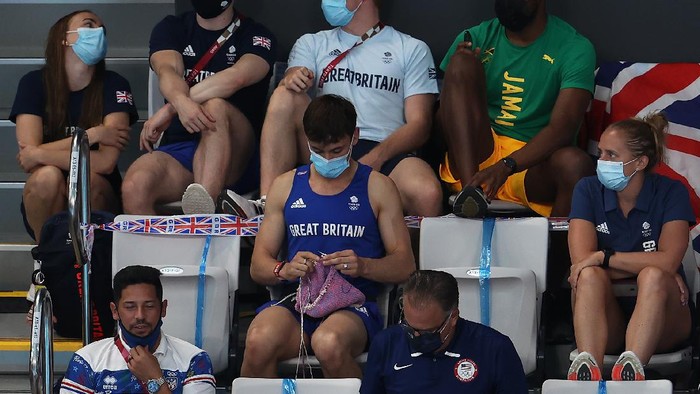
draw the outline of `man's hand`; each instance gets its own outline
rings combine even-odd
[[[99,143],[103,145],[112,146],[117,148],[123,151],[126,147],[130,138],[130,127],[123,128],[111,127],[103,125],[98,125],[87,130],[89,140],[90,144]]]
[[[39,159],[43,151],[39,147],[30,145],[24,145],[20,143],[19,146],[20,150],[16,157],[19,165],[25,172],[30,173],[37,167],[41,164]]]
[[[365,276],[367,266],[365,260],[355,254],[354,250],[344,250],[333,253],[324,256],[322,261],[325,266],[333,266],[333,268],[346,275],[353,277]]]
[[[154,355],[146,348],[142,346],[137,346],[131,349],[129,358],[127,362],[127,366],[134,376],[141,381],[145,382],[151,379],[159,379],[163,374],[160,366]]]
[[[215,119],[205,108],[188,97],[178,100],[178,102],[172,104],[177,111],[179,119],[187,131],[192,134],[196,133],[200,133],[204,131],[216,131]]]
[[[588,267],[595,266],[601,266],[604,258],[604,253],[601,251],[595,251],[587,257],[580,262],[571,266],[571,273],[568,279],[572,289],[576,289],[579,276],[582,270]]]
[[[378,154],[374,153],[377,149],[373,149],[359,159],[358,162],[369,166],[376,171],[380,171],[385,161],[380,159]]]
[[[680,301],[682,306],[686,306],[688,304],[689,292],[687,287],[681,276],[677,273],[673,276],[679,288],[680,294]]]
[[[161,135],[169,126],[175,113],[170,104],[167,104],[162,107],[150,118],[145,122],[140,135],[140,150],[145,150],[149,152],[153,152],[153,145],[157,142]]]
[[[287,280],[295,280],[304,277],[314,271],[314,263],[322,259],[320,257],[313,253],[305,251],[299,251],[290,261],[285,264],[280,272],[281,277]]]
[[[454,56],[458,54],[463,55],[473,56],[479,59],[481,52],[481,48],[477,47],[476,49],[472,48],[472,42],[460,42],[457,47],[453,55]]]
[[[288,75],[283,78],[282,82],[285,87],[289,90],[299,93],[305,92],[313,86],[315,78],[314,73],[306,67],[301,67],[292,72]]]
[[[505,183],[510,174],[510,169],[503,163],[500,161],[478,172],[473,176],[469,185],[476,187],[481,187],[488,200],[493,199],[501,186]]]

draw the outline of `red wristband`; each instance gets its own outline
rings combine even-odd
[[[285,278],[281,277],[280,273],[283,267],[287,262],[285,261],[281,261],[277,263],[273,270],[273,272],[275,276],[278,280],[283,281],[284,279]]]

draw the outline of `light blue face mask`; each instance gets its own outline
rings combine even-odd
[[[331,26],[338,27],[346,26],[351,20],[356,12],[364,2],[364,0],[362,0],[355,10],[348,10],[346,6],[346,0],[322,0],[322,5],[321,3],[322,10],[327,21]]]
[[[319,154],[313,151],[309,144],[310,156],[310,160],[314,165],[315,171],[325,178],[329,178],[333,179],[338,177],[342,173],[350,166],[350,159],[352,151],[352,144],[354,137],[352,138],[348,153],[345,155],[331,159],[326,159]]]
[[[81,27],[76,30],[69,31],[66,33],[78,33],[78,40],[73,44],[71,46],[73,50],[80,60],[87,65],[91,66],[96,64],[105,58],[107,50],[107,44],[104,27],[93,28]]]
[[[624,176],[624,166],[637,160],[639,158],[636,158],[625,163],[612,161],[598,160],[596,172],[599,180],[603,186],[614,191],[619,192],[626,188],[631,178],[636,174],[637,170],[629,176]]]

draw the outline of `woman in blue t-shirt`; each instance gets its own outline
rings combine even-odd
[[[50,28],[45,51],[45,65],[42,69],[29,72],[20,81],[10,117],[16,125],[16,133],[19,149],[17,160],[21,168],[29,174],[23,193],[22,211],[29,234],[38,242],[44,222],[52,215],[66,208],[67,186],[66,179],[69,168],[72,127],[80,127],[86,130],[91,144],[90,182],[92,208],[116,213],[120,208],[119,190],[121,178],[116,165],[120,150],[124,149],[129,139],[129,128],[138,118],[134,105],[129,83],[118,74],[105,70],[105,58],[107,47],[104,27],[100,18],[90,11],[76,11],[61,18]]]
[[[681,346],[690,338],[692,318],[688,300],[688,290],[683,276],[682,261],[689,239],[689,227],[695,220],[687,191],[681,183],[651,172],[664,155],[664,138],[668,123],[663,114],[655,113],[643,119],[627,119],[610,125],[602,135],[598,147],[597,177],[584,178],[575,186],[570,217],[569,243],[572,265],[569,279],[572,289],[574,328],[579,354],[569,369],[568,378],[574,380],[600,380],[602,376],[596,360],[602,361],[605,353],[622,352],[612,370],[612,380],[644,380],[644,367],[654,353],[671,351]],[[621,279],[636,281],[637,296],[616,297],[611,282]]]

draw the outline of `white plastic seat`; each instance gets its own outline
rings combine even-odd
[[[377,304],[379,311],[382,313],[384,329],[387,325],[390,304],[390,294],[395,286],[391,285],[386,285],[381,293],[377,296]],[[294,376],[296,370],[298,358],[294,357],[283,361],[278,364],[278,371],[281,376]],[[316,370],[320,369],[321,365],[317,358],[313,355],[309,355],[306,360],[306,366]],[[366,364],[368,353],[364,352],[354,359],[362,368]],[[271,295],[275,292],[271,291]]]
[[[649,380],[647,381],[631,381],[627,382],[617,381],[608,381],[604,382],[605,387],[607,394],[637,394],[641,393],[648,394],[671,394],[673,391],[672,383],[668,380]],[[542,394],[558,394],[562,393],[573,394],[595,394],[600,393],[599,388],[602,383],[591,381],[580,381],[558,380],[551,379],[545,381],[542,387]]]
[[[296,394],[354,394],[358,393],[361,385],[360,379],[354,378],[347,378],[343,379],[296,379]],[[249,378],[244,378],[240,377],[235,379],[232,386],[232,393],[237,394],[280,394],[282,390],[283,379]]]
[[[674,352],[654,354],[645,367],[645,370],[653,370],[665,376],[672,375],[691,370],[693,349],[692,346],[687,346]],[[694,302],[698,302],[697,296],[700,285],[700,278],[694,252],[691,238],[689,241],[688,247],[682,261],[683,268],[685,273],[691,298]],[[636,296],[636,283],[622,282],[614,286],[615,295]],[[619,355],[611,355],[605,354],[603,362],[603,370],[605,374],[610,372]],[[569,356],[571,362],[579,353],[578,349],[573,349]]]
[[[513,342],[520,357],[526,374],[534,372],[537,368],[537,344],[543,293],[546,289],[547,252],[549,232],[547,219],[542,217],[511,219],[496,219],[491,246],[492,254],[490,288],[490,306],[491,327],[509,336]],[[421,225],[419,265],[421,269],[431,269],[449,272],[458,279],[460,287],[460,315],[473,321],[481,322],[480,313],[479,272],[482,243],[483,221],[453,217],[424,218]]]
[[[138,234],[115,232],[113,238],[113,277],[121,268],[131,265],[145,265],[155,267],[162,272],[161,280],[164,290],[164,298],[169,300],[168,309],[163,328],[166,333],[194,343],[199,268],[206,236]],[[209,354],[216,372],[220,372],[228,368],[229,343],[235,299],[235,293],[238,288],[240,248],[240,237],[213,236],[211,242],[207,262],[205,292],[205,308],[202,327],[203,348]],[[152,216],[118,215],[114,221],[133,220],[152,217]]]

